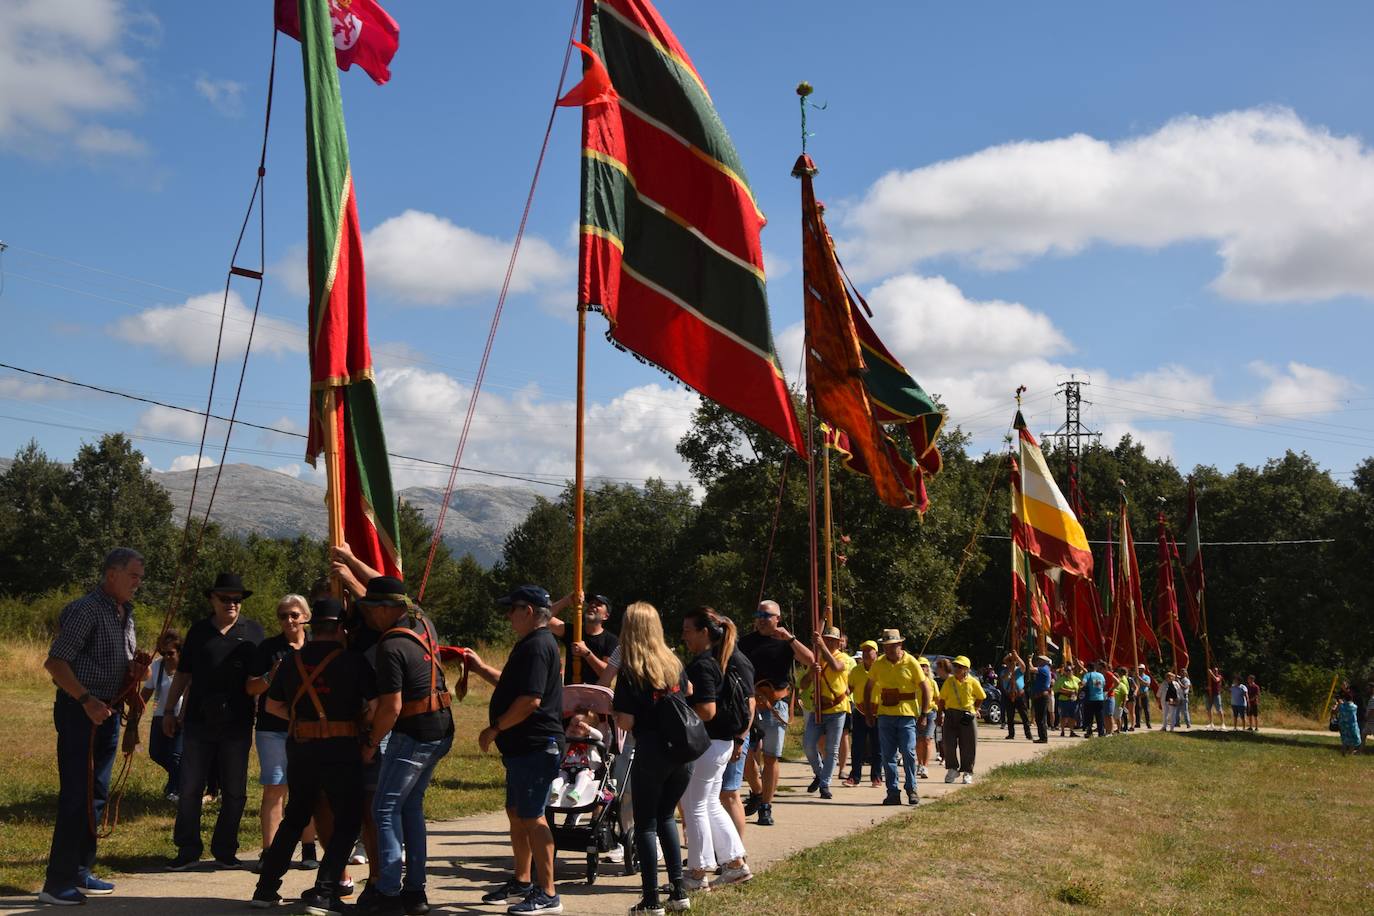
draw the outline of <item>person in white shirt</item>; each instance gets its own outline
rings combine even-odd
[[[161,716],[165,713],[168,692],[177,669],[181,644],[180,636],[176,631],[168,630],[159,639],[158,652],[159,656],[153,663],[141,692],[145,702],[154,697],[155,716],[149,717],[153,723],[149,737],[149,757],[165,770],[168,778],[163,792],[169,801],[177,801],[180,782],[180,767],[183,733],[179,730],[170,738],[165,735],[160,725]],[[179,719],[184,699],[178,699],[173,715]]]

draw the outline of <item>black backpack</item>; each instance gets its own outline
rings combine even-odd
[[[656,692],[655,712],[658,735],[665,755],[669,761],[679,764],[691,763],[702,756],[709,747],[710,739],[699,716],[687,703],[678,686],[674,685],[669,691]]]
[[[753,693],[752,685],[748,684],[736,666],[728,665],[724,673],[721,694],[718,699],[716,715],[734,736],[742,734],[749,725],[749,701]]]

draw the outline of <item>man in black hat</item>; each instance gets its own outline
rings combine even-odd
[[[288,722],[287,743],[289,797],[281,825],[264,857],[252,905],[262,909],[280,904],[281,879],[290,863],[292,852],[322,795],[328,798],[334,826],[322,859],[315,886],[300,897],[306,912],[321,915],[341,912],[339,882],[361,826],[363,781],[361,738],[367,734],[367,703],[377,695],[373,671],[360,654],[346,649],[341,620],[344,608],[336,599],[324,597],[312,604],[312,641],[285,656],[267,692],[266,710]]]
[[[566,596],[552,605],[548,629],[565,646],[565,655],[563,683],[573,684],[573,658],[581,659],[579,683],[596,684],[607,666],[612,654],[619,645],[618,637],[604,627],[610,616],[610,602],[604,595],[595,594],[587,597],[583,613],[582,640],[573,641],[573,623],[564,621],[558,617],[572,602],[572,595]]]
[[[553,882],[554,841],[543,812],[565,748],[558,646],[550,627],[552,608],[547,590],[527,584],[496,600],[505,610],[517,639],[502,670],[486,664],[469,652],[470,669],[495,687],[489,706],[489,726],[479,734],[479,747],[487,753],[494,741],[506,770],[506,806],[514,858],[514,874],[505,883],[483,896],[483,903],[511,904],[507,912],[521,914],[562,913],[562,905]]]
[[[191,626],[184,641],[181,658],[164,709],[175,710],[180,699],[187,694],[180,794],[173,836],[178,851],[167,867],[183,871],[199,862],[203,848],[200,829],[203,792],[212,768],[217,775],[222,799],[210,847],[216,862],[225,867],[242,867],[237,857],[239,826],[246,803],[248,761],[255,715],[255,701],[246,691],[257,646],[266,636],[258,622],[241,617],[242,603],[252,595],[236,573],[220,573],[206,593],[212,613]],[[179,726],[176,716],[165,712],[160,723],[165,735],[172,737]]]
[[[368,581],[366,594],[357,601],[369,628],[380,633],[374,663],[379,700],[362,756],[367,763],[376,755],[378,743],[390,732],[378,775],[372,810],[378,833],[377,879],[370,882],[357,904],[359,912],[382,914],[419,914],[428,912],[425,890],[427,839],[422,800],[436,765],[450,750],[454,732],[450,696],[438,655],[439,641],[433,625],[405,594],[403,583],[395,577],[379,576]],[[405,867],[402,884],[402,855]]]

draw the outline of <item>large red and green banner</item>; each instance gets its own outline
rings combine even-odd
[[[581,304],[601,310],[610,323],[608,338],[728,409],[763,426],[804,455],[802,432],[776,353],[767,305],[760,231],[766,221],[757,204],[735,148],[692,61],[655,8],[645,0],[588,0],[583,39],[590,58],[585,82],[562,101],[583,106],[583,134],[579,296]]]
[[[1201,608],[1204,600],[1205,584],[1197,495],[1194,483],[1190,477],[1188,496],[1186,524],[1184,536],[1183,570],[1186,604],[1190,626],[1195,634],[1203,633]]]
[[[300,0],[299,9],[306,110],[309,287],[308,341],[311,378],[310,416],[306,460],[314,465],[320,453],[337,454],[337,462],[326,461],[331,496],[341,508],[344,538],[358,558],[387,575],[400,576],[398,509],[394,497],[368,341],[364,262],[335,57],[330,0]]]
[[[1186,670],[1189,664],[1189,654],[1179,618],[1179,610],[1174,579],[1173,562],[1176,556],[1176,550],[1168,534],[1164,514],[1160,511],[1157,522],[1157,575],[1155,599],[1156,607],[1156,625],[1171,645],[1173,652],[1173,664]]]

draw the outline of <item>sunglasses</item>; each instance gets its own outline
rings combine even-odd
[[[296,611],[284,613],[280,612],[276,614],[277,620],[297,620],[303,618],[303,613]]]
[[[755,613],[755,619],[767,619],[780,617],[780,614],[759,611]]]
[[[244,600],[242,596],[228,596],[216,593],[215,597],[223,603],[227,605],[241,605]]]

